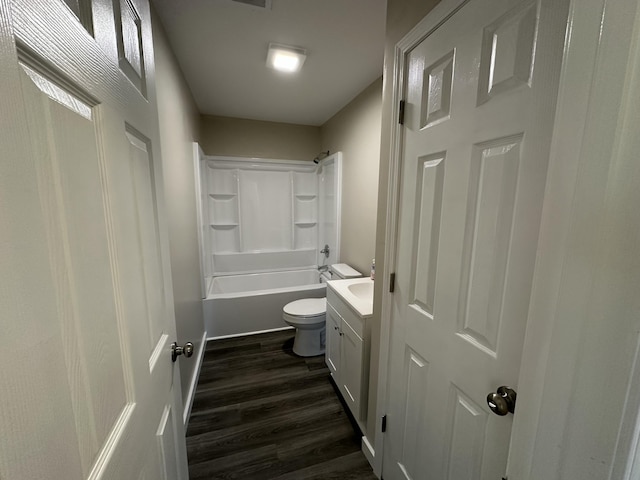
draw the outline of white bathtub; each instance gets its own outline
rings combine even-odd
[[[240,275],[222,276],[213,278],[209,287],[207,299],[203,300],[205,328],[209,339],[255,333],[285,328],[287,324],[282,320],[282,308],[289,302],[303,298],[318,298],[326,296],[326,285],[320,282],[320,276],[316,269],[301,270]]]

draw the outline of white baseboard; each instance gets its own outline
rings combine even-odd
[[[294,329],[294,327],[289,326],[285,327],[277,328],[257,331],[247,332],[236,334],[227,335],[212,337],[207,338],[207,340],[218,340],[237,337],[267,333]]]
[[[183,422],[186,430],[190,416],[196,388],[206,348],[207,338],[207,332],[205,331],[200,343],[200,348],[196,357],[197,364],[192,376],[187,397],[184,403]]]
[[[362,436],[362,445],[361,449],[364,455],[370,464],[373,469],[374,467],[375,451],[366,436]]]

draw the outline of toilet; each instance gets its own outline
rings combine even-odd
[[[303,357],[317,356],[325,353],[326,298],[308,298],[294,301],[285,305],[283,309],[283,320],[289,325],[296,328],[296,332],[292,351],[297,355]],[[325,284],[327,280],[344,279],[362,277],[360,273],[348,265],[343,264],[335,264],[330,267],[330,274],[325,272],[321,276],[321,282]]]

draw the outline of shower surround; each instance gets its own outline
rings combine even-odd
[[[295,299],[326,296],[317,267],[339,262],[341,179],[341,153],[330,155],[318,164],[302,161],[205,156],[196,146],[199,164],[200,210],[200,232],[205,324],[209,339],[286,328],[281,311],[285,304]],[[319,252],[329,244],[329,256]]]

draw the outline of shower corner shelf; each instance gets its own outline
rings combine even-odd
[[[237,194],[235,193],[210,193],[209,196],[214,199],[218,200],[222,200],[231,199],[237,196]]]
[[[218,228],[223,229],[228,229],[236,227],[240,226],[239,225],[238,223],[213,223],[209,225],[214,229]]]
[[[312,200],[316,198],[318,196],[315,194],[296,194],[295,197],[300,200]]]
[[[296,226],[303,227],[311,227],[316,225],[318,223],[314,221],[303,221],[297,222],[299,221],[295,222],[294,222]]]

